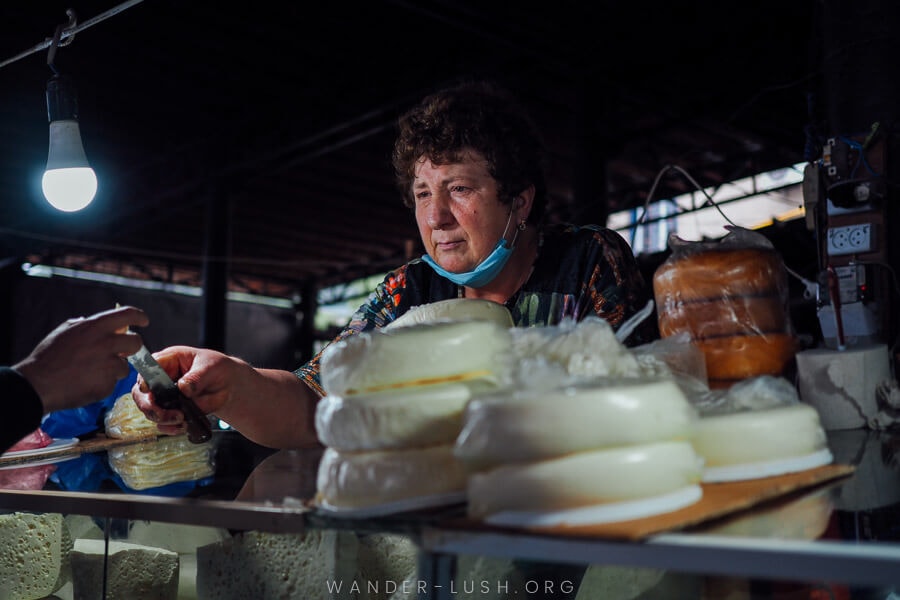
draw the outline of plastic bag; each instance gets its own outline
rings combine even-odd
[[[753,231],[734,227],[720,241],[688,242],[670,235],[669,243],[672,253],[657,269],[653,277],[654,298],[657,304],[660,334],[663,338],[686,332],[705,355],[708,381],[711,388],[725,388],[745,378],[762,375],[782,375],[794,357],[797,346],[788,306],[789,297],[787,271],[780,255],[765,237]]]
[[[56,438],[72,438],[88,434],[103,428],[103,422],[106,412],[111,409],[118,397],[131,391],[137,379],[137,371],[129,364],[129,374],[119,381],[111,394],[102,400],[82,407],[57,411],[45,415],[41,427],[50,436]]]

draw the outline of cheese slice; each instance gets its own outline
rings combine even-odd
[[[521,391],[473,398],[465,410],[462,430],[456,441],[454,453],[472,469],[480,469],[501,463],[533,461],[586,450],[666,440],[689,440],[697,417],[695,411],[678,385],[671,379],[648,380],[616,379],[603,379],[544,392]]]
[[[199,444],[192,443],[183,435],[170,437],[164,437],[152,443],[139,443],[110,449],[107,456],[110,468],[121,477],[126,486],[135,490],[142,490],[178,482],[193,481],[215,474],[215,442],[211,441]]]
[[[729,466],[810,455],[827,447],[825,433],[815,409],[810,406],[798,404],[761,410],[749,410],[733,413],[703,416],[697,422],[693,443],[698,453],[704,457],[707,467]]]
[[[456,382],[482,382],[495,386],[505,385],[510,380],[513,363],[510,357],[511,336],[509,330],[491,321],[473,321],[423,324],[386,331],[382,329],[363,332],[330,344],[323,353],[321,361],[321,380],[326,394],[340,397]]]
[[[137,407],[130,392],[118,397],[111,408],[104,417],[104,424],[106,435],[113,438],[122,439],[131,439],[154,438],[160,434],[157,424],[146,417]]]
[[[470,298],[454,298],[413,307],[383,328],[387,330],[427,323],[432,323],[444,321],[464,321],[483,320],[492,321],[505,328],[510,328],[514,326],[511,314],[505,306],[489,300]]]
[[[73,573],[73,584],[74,600],[93,600],[98,598],[121,599],[152,598],[156,600],[176,600],[178,594],[179,558],[177,553],[166,549],[150,547],[118,541],[109,541],[108,551],[104,540],[90,539],[77,539],[71,554]],[[106,594],[104,597],[104,569],[107,573]]]
[[[327,396],[319,401],[316,411],[315,426],[319,439],[324,445],[343,451],[359,451],[406,448],[453,443],[461,430],[463,408],[472,396],[471,388],[464,384],[446,384],[442,385],[347,397]]]
[[[467,491],[469,516],[479,518],[505,511],[553,511],[620,502],[658,496],[694,485],[700,481],[702,462],[688,441],[668,441],[581,452],[542,461],[501,465],[493,469],[472,474],[469,479]]]
[[[319,501],[336,508],[363,508],[415,498],[465,492],[466,472],[462,465],[453,455],[453,444],[446,444],[431,447],[406,450],[391,450],[364,452],[340,452],[331,448],[326,449],[320,462],[317,478],[317,496]]]

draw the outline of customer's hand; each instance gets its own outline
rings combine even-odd
[[[41,398],[45,412],[76,407],[103,399],[113,391],[117,382],[129,373],[127,356],[137,351],[142,343],[140,336],[127,330],[132,326],[146,326],[149,322],[148,316],[138,308],[126,306],[97,313],[91,316],[69,319],[47,335],[26,358],[13,367],[29,381]]]

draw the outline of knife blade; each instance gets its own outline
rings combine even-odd
[[[211,439],[212,432],[209,420],[191,399],[187,397],[180,391],[175,383],[155,359],[146,347],[142,345],[136,353],[128,357],[128,361],[141,375],[154,395],[157,403],[160,407],[167,409],[178,409],[183,412],[185,421],[188,439],[193,443],[202,443]]]

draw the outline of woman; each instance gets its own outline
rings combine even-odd
[[[335,340],[389,324],[414,306],[457,297],[488,299],[508,306],[517,326],[557,324],[563,317],[579,320],[592,313],[605,319],[615,328],[647,303],[650,293],[624,240],[615,232],[598,226],[542,225],[546,203],[542,144],[536,129],[524,110],[503,90],[490,83],[462,84],[430,95],[400,119],[400,131],[392,156],[397,182],[405,204],[413,210],[426,254],[389,273],[366,304],[359,309]],[[319,382],[319,354],[295,372],[255,369],[239,359],[207,350],[176,346],[162,351],[156,356],[200,408],[223,419],[257,443],[274,447],[295,447],[317,443],[312,420],[316,402],[324,393]],[[140,380],[133,393],[137,405],[168,434],[180,431],[181,413],[159,409]],[[650,340],[655,330],[641,329],[628,340],[631,344]]]

